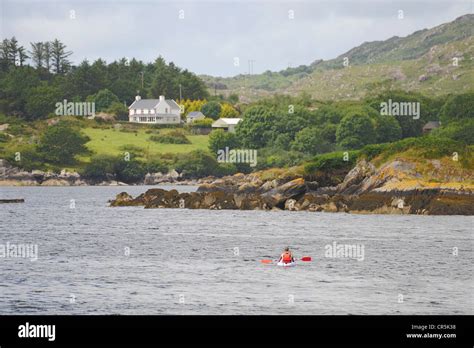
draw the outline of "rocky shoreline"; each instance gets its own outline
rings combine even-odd
[[[166,174],[158,173],[147,174],[139,185],[189,185],[200,186],[196,192],[188,193],[180,193],[176,190],[167,191],[158,187],[149,190],[134,198],[123,191],[111,202],[111,206],[142,206],[146,208],[230,209],[247,210],[278,210],[301,211],[392,214],[457,215],[474,215],[474,190],[471,184],[462,185],[463,182],[472,182],[472,173],[466,177],[456,178],[456,182],[424,182],[414,164],[403,160],[394,160],[377,169],[371,162],[361,160],[349,173],[340,171],[320,173],[307,177],[295,175],[288,177],[264,180],[258,173],[246,174],[237,174],[221,178],[184,179],[182,175],[173,170]],[[0,161],[0,186],[86,186],[90,185],[109,186],[128,186],[128,184],[111,179],[101,182],[87,182],[78,173],[63,171],[57,173],[37,171],[27,172],[8,165],[4,160]]]
[[[147,208],[229,209],[252,210],[334,212],[390,214],[449,215],[474,215],[474,192],[470,189],[453,189],[448,186],[426,187],[421,183],[399,189],[395,184],[404,182],[400,178],[400,171],[390,175],[388,169],[403,168],[404,179],[410,166],[397,160],[377,170],[370,162],[360,161],[345,177],[342,183],[335,186],[323,186],[315,181],[308,181],[301,177],[290,179],[279,179],[264,181],[254,174],[239,174],[215,180],[201,185],[195,193],[180,193],[176,190],[151,189],[135,198],[123,191],[109,204],[114,207],[123,206],[142,206]]]
[[[63,170],[59,173],[48,171],[34,170],[30,172],[22,170],[16,167],[10,165],[4,160],[0,159],[0,186],[127,186],[132,185],[115,180],[112,176],[106,180],[100,182],[87,180],[78,173]],[[199,185],[207,182],[211,182],[216,178],[205,178],[197,180],[184,179],[180,174],[173,170],[166,174],[160,173],[150,173],[146,174],[142,182],[135,185],[157,185],[164,184],[187,185]]]

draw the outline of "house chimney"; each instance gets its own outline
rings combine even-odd
[[[166,98],[162,95],[159,96],[159,101],[164,101],[165,99]]]
[[[135,98],[136,102],[137,101],[141,100],[140,94],[139,96],[138,94]]]

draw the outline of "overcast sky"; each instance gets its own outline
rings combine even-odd
[[[420,29],[432,27],[453,20],[461,15],[473,12],[474,0],[439,0],[407,1],[375,0],[279,1],[275,0],[205,1],[198,0],[176,1],[106,1],[56,1],[0,0],[0,38],[15,36],[21,44],[29,48],[29,42],[46,41],[57,38],[64,42],[74,53],[70,58],[76,64],[85,59],[92,61],[100,57],[109,62],[123,57],[136,58],[150,63],[160,55],[180,66],[196,73],[218,76],[230,76],[248,72],[248,60],[254,60],[253,71],[259,73],[268,70],[276,71],[301,64],[308,64],[317,59],[331,59],[366,41],[384,40],[395,35],[404,36]],[[403,19],[398,18],[399,10],[403,11]],[[241,66],[234,65],[236,56]]]

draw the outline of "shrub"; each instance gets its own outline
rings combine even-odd
[[[211,175],[219,175],[221,170],[217,161],[215,157],[208,153],[201,150],[198,150],[188,153],[180,155],[175,165],[176,170],[183,173],[184,177],[193,178],[203,177]]]
[[[6,159],[11,165],[16,166],[24,170],[29,171],[37,169],[44,169],[44,160],[40,153],[38,153],[37,148],[33,145],[21,145],[7,150],[5,156]]]
[[[424,137],[412,138],[407,138],[393,143],[385,144],[385,148],[381,153],[381,159],[384,160],[395,154],[411,150],[416,151],[417,156],[428,159],[439,158],[445,156],[450,156],[455,152],[460,153],[466,149],[465,144],[455,141],[451,139],[432,136],[422,136]]]
[[[144,168],[143,164],[138,161],[134,160],[127,161],[120,159],[114,163],[114,172],[117,180],[130,184],[139,182],[143,180],[146,173],[146,169]]]
[[[235,149],[239,147],[239,142],[235,134],[230,132],[226,132],[220,129],[211,132],[209,136],[209,148],[213,153],[217,153],[218,150],[222,150],[227,147],[231,149]]]
[[[442,124],[446,125],[450,122],[458,121],[462,119],[474,119],[474,93],[468,93],[452,96],[447,100],[445,104],[441,109],[439,115]]]
[[[0,133],[0,143],[4,143],[8,142],[9,138],[9,136],[3,133]]]
[[[167,173],[168,171],[168,167],[166,163],[159,159],[151,159],[144,164],[144,167],[147,173],[158,173],[156,172]]]
[[[215,121],[211,118],[203,118],[205,119],[200,119],[195,121],[190,124],[190,127],[197,128],[211,128],[212,124]]]
[[[369,161],[381,154],[381,153],[387,149],[389,144],[371,144],[363,147],[360,151],[360,156],[364,156]]]
[[[125,144],[127,145],[122,145],[119,149],[122,151],[130,153],[133,157],[143,157],[144,153],[144,148],[142,147],[130,144]]]
[[[334,152],[326,154],[318,155],[309,163],[305,164],[304,171],[306,174],[310,174],[316,171],[327,171],[341,169],[348,169],[352,168],[355,164],[359,153],[359,151],[349,151],[348,153],[344,152]]]
[[[191,143],[184,133],[178,130],[174,130],[169,132],[165,134],[162,134],[150,136],[149,140],[161,143],[172,144],[189,144]]]
[[[128,121],[129,117],[128,116],[128,109],[126,106],[119,102],[114,102],[107,108],[106,113],[114,114],[113,115],[119,120],[124,121]]]
[[[469,145],[474,145],[474,119],[466,119],[461,121],[453,122],[449,123],[446,127],[442,127],[434,130],[430,133],[430,136],[449,138]]]
[[[95,181],[102,181],[107,180],[109,175],[115,175],[114,167],[119,158],[105,155],[98,155],[92,157],[90,163],[86,164],[84,168],[80,172],[81,175],[87,179]]]
[[[299,164],[308,157],[303,154],[303,153],[295,151],[284,151],[272,148],[263,148],[258,150],[257,166],[254,168],[258,170],[279,167],[278,168],[295,166]]]

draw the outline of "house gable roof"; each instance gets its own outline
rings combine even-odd
[[[159,99],[141,99],[139,100],[135,100],[129,107],[129,109],[151,109],[155,108],[158,104],[159,103]]]
[[[197,111],[193,111],[191,112],[186,116],[189,118],[193,118],[203,116],[205,115],[201,113],[203,112]]]
[[[166,103],[167,103],[167,104],[170,108],[174,110],[179,109],[180,109],[180,106],[173,100],[171,99],[167,99],[163,101]]]
[[[129,109],[152,109],[156,107],[161,101],[158,99],[142,99],[138,100],[135,100],[129,107]],[[163,101],[169,106],[171,110],[180,110],[180,108],[178,104],[173,100],[169,99]]]
[[[430,121],[424,125],[423,128],[424,129],[432,129],[440,127],[440,122],[438,121]]]
[[[217,120],[212,124],[212,127],[224,127],[232,125],[236,125],[243,119],[239,118],[221,118]]]

